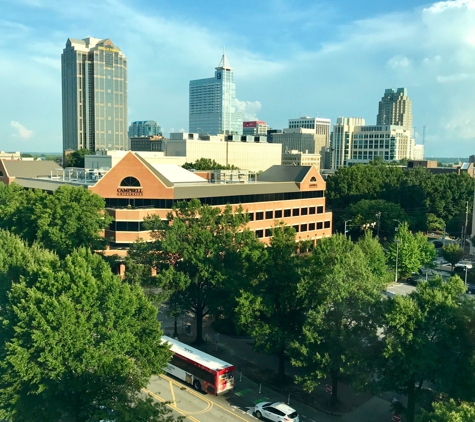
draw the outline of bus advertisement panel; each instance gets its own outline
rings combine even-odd
[[[235,367],[231,364],[172,338],[166,336],[162,336],[162,341],[167,342],[170,346],[170,350],[173,354],[172,358],[165,368],[166,372],[192,385],[196,390],[206,392],[210,394],[219,395],[230,391],[234,386],[234,377]]]

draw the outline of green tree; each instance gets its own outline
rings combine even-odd
[[[394,241],[388,245],[387,250],[388,261],[391,267],[395,269],[397,259],[397,265],[398,275],[409,276],[412,272],[416,272],[423,267],[431,267],[436,255],[436,251],[434,245],[430,242],[428,242],[426,237],[421,233],[414,234],[410,232],[407,223],[403,223],[398,226],[398,231]]]
[[[7,186],[0,186],[0,227],[20,236],[31,244],[36,241],[45,247],[56,252],[60,257],[64,257],[74,249],[80,247],[86,247],[94,249],[105,249],[106,239],[100,234],[110,223],[113,219],[104,211],[105,203],[103,198],[85,189],[66,185],[59,187],[53,194],[48,194],[40,190],[29,190],[22,188],[15,184]]]
[[[228,253],[234,249],[244,248],[249,242],[255,243],[256,239],[251,231],[244,229],[249,217],[239,208],[235,211],[228,205],[223,211],[218,208],[200,204],[198,200],[178,203],[169,214],[165,223],[156,217],[147,218],[144,224],[151,230],[154,241],[144,246],[140,242],[131,249],[131,256],[138,262],[142,262],[157,269],[156,283],[168,296],[177,291],[177,309],[193,312],[196,320],[196,343],[202,343],[202,321],[205,316],[220,314],[223,303],[223,287],[228,275],[227,267],[234,264],[228,262],[228,258],[236,255]]]
[[[73,167],[84,168],[85,166],[85,156],[88,155],[92,155],[91,151],[85,148],[81,148],[81,149],[75,151],[69,154],[67,154],[65,158],[66,160],[64,167]]]
[[[467,402],[457,403],[453,399],[443,402],[433,403],[433,410],[430,412],[423,410],[421,415],[416,418],[416,422],[462,422],[475,421],[475,407],[474,403],[465,403]]]
[[[115,419],[124,421],[141,420],[154,421],[173,420],[165,416],[168,412],[164,405],[142,397],[139,393],[147,384],[151,375],[160,373],[170,357],[167,347],[162,344],[160,325],[156,318],[156,309],[145,296],[140,286],[124,284],[100,257],[82,249],[61,260],[45,251],[42,260],[50,262],[46,266],[22,269],[22,277],[13,279],[1,317],[0,370],[0,417],[11,420],[84,421],[105,419],[107,411],[113,411]],[[27,246],[18,241],[12,241],[8,234],[1,233],[0,237],[10,249],[0,251],[1,258],[8,259],[7,252],[27,255]],[[36,259],[37,251],[24,265]]]
[[[335,404],[338,400],[338,386],[340,378],[344,375],[352,378],[356,382],[365,384],[368,380],[368,364],[371,349],[376,340],[376,320],[377,305],[381,300],[381,291],[385,283],[373,274],[363,251],[341,234],[320,240],[313,252],[309,275],[304,280],[300,290],[308,308],[302,334],[293,344],[292,363],[305,368],[305,375],[296,378],[310,392],[321,380],[327,377],[331,378],[332,390],[331,402]]]
[[[363,236],[358,239],[357,244],[365,256],[367,263],[372,274],[384,283],[391,281],[391,275],[388,271],[386,255],[383,248],[377,238],[373,236],[370,231],[366,231]]]
[[[285,363],[286,353],[291,343],[301,330],[304,318],[304,301],[299,291],[301,277],[300,273],[305,257],[297,253],[298,244],[295,237],[295,229],[281,224],[272,229],[272,237],[265,254],[262,258],[261,271],[263,275],[260,279],[255,279],[248,290],[241,290],[236,311],[240,326],[246,329],[255,340],[255,345],[258,350],[262,350],[268,353],[275,353],[279,359],[278,376],[280,380],[285,380]]]
[[[232,165],[222,165],[218,163],[213,159],[205,158],[201,158],[192,163],[185,163],[182,167],[188,170],[209,170],[232,169],[239,169]]]
[[[459,277],[453,277],[445,283],[439,276],[427,282],[418,284],[416,291],[407,296],[397,296],[392,300],[387,301],[388,306],[381,324],[382,354],[375,377],[378,381],[379,387],[384,391],[394,391],[407,396],[407,405],[403,409],[408,422],[414,422],[416,404],[422,400],[424,391],[424,384],[429,383],[433,389],[457,400],[473,400],[475,392],[473,377],[474,330],[470,321],[474,313],[473,300],[464,298],[465,287]]]
[[[431,213],[429,213],[427,217],[427,219],[428,231],[433,232],[439,232],[444,230],[445,228],[445,224],[444,220]]]
[[[351,204],[344,213],[345,220],[352,219],[351,223],[348,227],[354,228],[350,231],[361,233],[361,227],[365,224],[372,223],[376,223],[373,230],[376,235],[379,232],[379,239],[387,238],[392,239],[395,234],[396,220],[405,221],[409,220],[403,209],[397,204],[382,199],[370,200],[363,199],[354,204]]]
[[[453,271],[455,266],[464,256],[464,251],[458,244],[454,243],[452,243],[445,245],[442,249],[442,255],[445,260],[451,264],[452,268]]]

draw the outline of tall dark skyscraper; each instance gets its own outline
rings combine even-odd
[[[402,126],[412,134],[412,103],[407,94],[407,88],[398,88],[397,90],[391,89],[386,89],[384,95],[379,103],[379,106],[377,118],[377,125],[391,125]]]
[[[81,40],[69,38],[61,56],[62,66],[62,109],[63,131],[63,150],[86,148],[91,151],[102,150],[128,150],[127,78],[127,59],[118,47],[113,44],[110,39],[98,39],[89,37]]]

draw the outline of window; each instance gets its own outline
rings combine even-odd
[[[301,215],[303,216],[308,214],[308,208],[304,207],[306,208],[302,208],[301,211]]]
[[[293,228],[294,228],[296,233],[300,232],[299,231],[299,225],[294,225]]]
[[[273,219],[273,211],[266,211],[265,216],[266,214],[266,219]]]
[[[322,206],[318,206],[317,209],[317,213],[320,214],[324,212],[324,207]]]
[[[262,212],[257,212],[255,213],[256,217],[256,221],[261,220],[263,220],[264,216],[264,213]]]
[[[315,230],[315,223],[310,223],[308,227],[309,227],[309,231],[311,231]]]
[[[316,213],[316,207],[309,207],[309,214],[312,215]]]
[[[263,236],[263,230],[256,230],[256,237],[258,238],[262,238]]]
[[[324,228],[330,228],[330,221],[325,221],[324,224]]]
[[[272,229],[265,229],[265,237],[271,237],[272,235]]]
[[[252,213],[248,213],[249,217],[249,221],[254,221],[254,213],[250,212]]]
[[[282,218],[282,210],[275,210],[275,217],[276,219],[281,218]]]
[[[126,187],[135,186],[141,186],[139,180],[134,177],[126,177],[121,181],[120,186],[128,186]]]
[[[323,227],[323,223],[321,222],[317,222],[317,230],[321,230]]]
[[[285,209],[284,212],[284,217],[290,217],[291,215],[291,210],[289,209]]]
[[[307,230],[307,224],[302,224],[300,227],[300,231],[302,232],[306,232]]]
[[[292,215],[295,216],[299,216],[300,212],[300,209],[298,208],[294,208],[292,211]]]
[[[312,176],[310,180],[310,182],[316,182],[317,181],[315,176]]]

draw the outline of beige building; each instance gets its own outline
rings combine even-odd
[[[232,142],[224,141],[224,136],[211,136],[206,140],[200,140],[198,134],[188,133],[170,134],[170,139],[164,143],[165,151],[137,151],[136,154],[144,159],[155,164],[173,164],[181,166],[186,163],[192,163],[202,158],[211,159],[224,166],[230,165],[253,172],[264,171],[274,165],[280,165],[282,161],[282,145],[263,142],[244,142],[238,141]],[[85,157],[85,168],[92,169],[109,169],[113,167],[126,155],[127,151],[97,151],[96,155],[89,155]]]
[[[315,133],[316,149],[314,153],[321,155],[321,163],[320,167],[328,169],[331,168],[330,141],[331,131],[331,120],[326,118],[304,116],[297,119],[289,119],[289,129],[310,129]]]
[[[293,150],[282,154],[282,165],[289,166],[313,166],[320,170],[320,162],[321,158],[320,154],[310,154],[302,153],[296,150]]]

